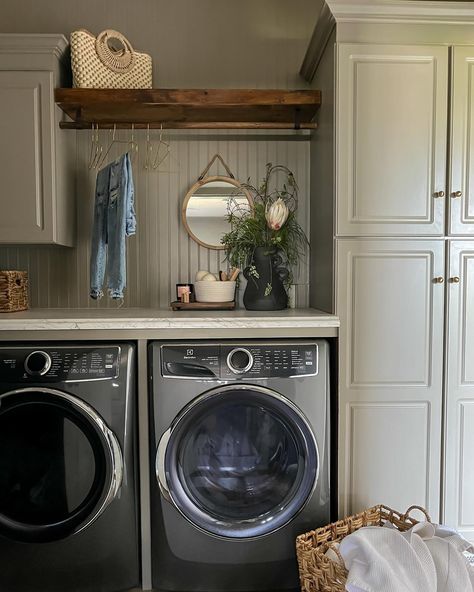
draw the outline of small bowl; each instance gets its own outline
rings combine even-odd
[[[209,303],[224,302],[230,302],[234,300],[236,284],[236,281],[198,281],[194,283],[195,295],[196,302],[205,302]]]

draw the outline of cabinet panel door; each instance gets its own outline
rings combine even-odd
[[[450,246],[448,293],[448,335],[446,415],[445,491],[444,522],[453,526],[474,543],[474,313],[474,241],[453,241]]]
[[[444,240],[338,239],[337,243],[338,279],[337,311],[341,321],[340,335],[339,478],[339,513],[347,515],[381,502],[402,511],[412,504],[418,504],[428,508],[435,519],[439,513],[441,432],[444,284],[433,281],[444,273]]]
[[[53,236],[53,178],[52,138],[53,132],[52,73],[37,71],[0,71],[0,78],[0,169],[2,184],[2,214],[0,218],[0,242],[28,243],[52,241]]]
[[[474,235],[474,93],[474,47],[464,47],[458,46],[453,49],[453,73],[451,113],[452,120],[451,133],[451,171],[449,187],[450,223],[450,234],[455,235]]]
[[[340,44],[338,48],[337,163],[337,234],[343,236],[443,235],[445,199],[434,195],[445,190],[446,174],[448,64],[448,48],[440,46],[412,46]]]

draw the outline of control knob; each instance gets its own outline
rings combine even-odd
[[[26,358],[24,364],[25,371],[32,376],[41,376],[46,374],[50,368],[52,363],[51,356],[47,353],[43,351],[38,350],[30,353]]]
[[[246,372],[252,368],[254,360],[252,354],[247,349],[241,348],[234,348],[228,355],[227,360],[227,364],[230,370],[235,374],[242,374]]]

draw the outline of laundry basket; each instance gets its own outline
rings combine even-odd
[[[412,510],[416,509],[424,513],[428,521],[432,521],[425,509],[419,506],[412,506],[403,514],[383,505],[378,505],[371,508],[328,525],[298,536],[296,540],[296,547],[300,578],[302,592],[344,592],[348,573],[344,566],[333,561],[324,554],[335,543],[340,541],[346,536],[365,526],[382,526],[388,522],[392,523],[399,531],[406,531],[419,522],[408,515]]]

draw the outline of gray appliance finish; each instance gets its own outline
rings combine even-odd
[[[153,588],[160,591],[181,592],[227,592],[297,590],[299,586],[295,549],[295,536],[330,521],[329,466],[329,343],[323,340],[310,341],[156,342],[149,345],[151,376],[150,420],[151,520],[151,552]]]
[[[133,588],[140,585],[136,442],[135,346],[128,344],[61,344],[0,346],[0,591],[6,592],[111,592]]]

